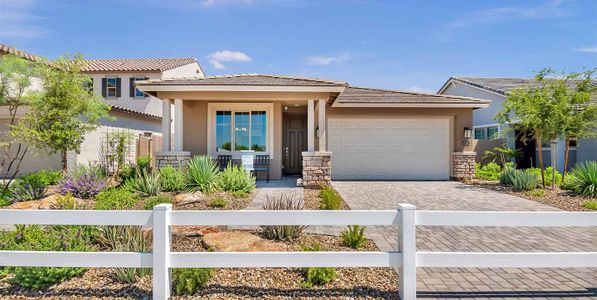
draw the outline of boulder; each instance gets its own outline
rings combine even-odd
[[[198,225],[194,226],[173,226],[172,229],[172,233],[175,234],[187,236],[204,236],[211,233],[215,233],[220,232],[219,228],[218,227],[210,226],[201,226]]]
[[[184,204],[184,203],[197,201],[204,197],[204,194],[201,192],[195,192],[191,193],[183,193],[179,194],[174,197],[173,203],[177,203]]]
[[[60,195],[54,194],[40,200],[41,202],[38,208],[41,209],[53,209],[57,208],[57,203],[56,198]]]
[[[225,231],[227,232],[208,233],[203,238],[203,242],[206,247],[216,251],[231,252],[244,252],[273,251],[286,251],[287,247],[285,244],[266,240],[254,234],[243,231]]]
[[[15,203],[7,207],[7,208],[12,209],[39,209],[39,208],[42,203],[42,201],[40,200],[32,200],[30,201],[24,201]]]

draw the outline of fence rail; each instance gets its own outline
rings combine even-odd
[[[397,210],[315,211],[172,211],[170,204],[161,204],[148,211],[14,210],[0,210],[0,224],[79,225],[137,225],[153,227],[153,253],[123,252],[110,252],[0,251],[0,266],[67,267],[133,267],[153,268],[153,299],[168,299],[171,290],[170,269],[186,267],[228,268],[277,267],[389,267],[400,268],[400,297],[408,300],[416,298],[416,267],[486,267],[490,268],[597,267],[597,252],[517,252],[513,253],[477,252],[436,252],[416,251],[416,225],[453,226],[505,226],[509,227],[532,226],[550,227],[597,226],[597,213],[545,212],[471,212],[449,211],[416,211],[414,206],[402,203]],[[171,252],[171,226],[176,225],[358,225],[398,225],[400,252],[175,252]]]

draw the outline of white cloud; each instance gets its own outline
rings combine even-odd
[[[248,62],[252,61],[252,58],[246,54],[242,52],[238,51],[222,50],[224,51],[217,51],[212,53],[207,56],[210,62],[214,68],[219,69],[225,69],[226,67],[222,62]]]
[[[575,51],[589,53],[597,53],[597,46],[593,47],[584,47],[575,49]]]
[[[0,25],[0,38],[12,38],[19,39],[38,38],[43,36],[49,32],[47,30],[35,24],[35,21],[39,19],[37,15],[31,14],[37,1],[29,0],[2,0],[0,3]]]
[[[349,60],[353,57],[348,53],[344,53],[339,55],[333,56],[313,56],[307,57],[304,62],[308,65],[324,66],[332,64],[344,62]]]

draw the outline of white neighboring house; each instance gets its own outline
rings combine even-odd
[[[517,164],[524,168],[538,165],[537,152],[534,140],[523,144],[518,136],[520,132],[511,125],[502,126],[494,119],[501,109],[509,91],[518,88],[537,86],[537,80],[526,78],[502,78],[480,77],[452,77],[439,89],[438,94],[458,96],[464,96],[490,100],[491,104],[486,108],[478,109],[473,112],[473,135],[475,139],[486,140],[503,137],[508,145],[517,149],[522,149],[523,157],[517,160]],[[597,161],[597,138],[577,141],[571,141],[568,164],[568,168],[581,161]],[[564,165],[565,142],[557,141],[555,148],[557,170],[562,172]],[[544,141],[541,147],[545,166],[551,165],[551,146],[549,141]]]
[[[68,165],[83,164],[99,161],[101,144],[108,131],[118,131],[129,130],[133,135],[156,136],[161,136],[162,103],[159,99],[142,93],[133,86],[136,80],[204,77],[204,73],[196,59],[192,58],[146,58],[144,59],[97,59],[89,60],[84,72],[92,78],[93,90],[97,95],[101,95],[104,101],[112,107],[110,114],[113,120],[102,120],[100,127],[88,134],[82,144],[80,153],[68,153]],[[57,170],[61,168],[61,159],[59,154],[49,155],[42,153],[32,153],[27,155],[21,166],[19,174],[26,174],[41,169],[47,168]],[[11,53],[30,60],[35,60],[36,56],[14,48],[0,44],[0,55]],[[0,130],[7,130],[8,116],[6,109],[0,109]],[[136,147],[131,152],[136,154]]]

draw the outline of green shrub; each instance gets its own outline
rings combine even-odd
[[[58,209],[73,210],[78,208],[77,202],[76,201],[72,194],[68,193],[66,195],[62,195],[56,196],[56,204]]]
[[[119,176],[122,182],[124,182],[131,179],[135,177],[136,175],[137,170],[136,167],[129,164],[127,164],[123,166],[119,172],[118,176]]]
[[[550,167],[545,168],[544,174],[545,178],[545,185],[547,186],[551,186],[554,179],[554,177],[552,173],[553,169],[550,165]],[[528,170],[534,174],[535,174],[541,184],[541,169],[539,168],[529,168],[531,169],[526,169]],[[562,182],[562,175],[557,171],[555,171],[555,185],[559,186]]]
[[[319,194],[321,199],[320,202],[320,209],[325,210],[339,210],[342,202],[342,199],[340,195],[333,187],[327,185],[323,186]]]
[[[13,203],[9,200],[4,198],[5,197],[0,197],[0,207],[11,205]]]
[[[159,173],[162,187],[163,191],[174,192],[182,191],[185,186],[184,176],[182,172],[178,169],[174,168],[171,166],[166,166],[159,169]]]
[[[214,275],[214,270],[206,268],[185,268],[183,269],[174,269],[172,272],[173,283],[176,295],[184,295],[182,294],[192,295],[200,288],[204,287]]]
[[[513,181],[513,180],[516,170],[513,164],[506,164],[502,170],[499,176],[499,180],[502,184],[511,186]]]
[[[94,208],[97,210],[124,210],[133,208],[137,203],[139,199],[138,195],[128,189],[124,188],[109,188],[99,193],[95,198],[95,204]]]
[[[106,248],[112,251],[121,252],[148,252],[150,248],[150,244],[144,236],[141,226],[106,226],[99,229],[96,238],[99,243]],[[138,279],[151,274],[151,269],[145,268],[121,268],[116,270],[114,277],[117,281],[125,283],[135,283]]]
[[[529,191],[528,190],[525,194],[529,195],[527,196],[540,197],[545,197],[545,190],[541,189],[534,189]]]
[[[48,186],[57,184],[61,177],[61,172],[54,172],[46,170],[41,170],[24,176],[17,180],[11,187],[11,191],[9,199],[15,202],[34,200],[43,198],[46,187]]]
[[[475,164],[475,177],[479,179],[492,181],[496,181],[499,180],[500,173],[501,171],[501,167],[497,164],[493,162],[491,162],[483,166],[479,164]]]
[[[4,278],[4,277],[10,273],[10,268],[6,267],[0,267],[0,279]]]
[[[305,269],[305,281],[302,286],[309,287],[316,285],[324,285],[334,280],[337,276],[335,268],[329,267],[311,267]],[[321,245],[317,243],[311,244],[313,245],[303,247],[303,251],[322,251]]]
[[[572,169],[571,174],[573,178],[571,184],[572,190],[577,194],[593,198],[597,196],[597,161],[589,161],[587,162],[582,162],[578,164]]]
[[[138,157],[137,158],[137,168],[144,171],[149,172],[151,171],[151,160],[152,160],[150,156],[140,156]]]
[[[267,239],[282,240],[291,240],[299,237],[307,226],[291,225],[279,225],[277,226],[261,226],[263,234]],[[270,197],[268,194],[266,201],[261,205],[264,210],[304,210],[304,202],[301,200],[296,200],[291,197],[287,197],[283,194],[278,197]]]
[[[227,201],[223,198],[219,197],[211,200],[208,204],[209,207],[216,208],[223,208],[227,205]]]
[[[211,157],[203,155],[204,156],[196,156],[191,159],[187,165],[185,175],[185,187],[190,191],[200,191],[206,193],[211,193],[219,190],[218,181],[219,170],[217,164]]]
[[[144,169],[139,169],[135,178],[131,179],[133,183],[133,188],[137,191],[148,196],[156,196],[161,192],[160,173],[156,172],[151,173]]]
[[[566,190],[574,190],[574,181],[576,180],[575,176],[569,173],[568,173],[565,178],[562,182],[560,186],[561,189]]]
[[[235,192],[231,192],[232,196],[236,197],[237,198],[245,198],[249,196],[249,193],[247,193],[243,191],[233,191]]]
[[[364,245],[366,241],[364,233],[366,226],[352,225],[347,227],[345,230],[340,233],[340,236],[344,245],[355,249],[358,249]]]
[[[84,226],[53,226],[49,227],[33,226],[18,226],[15,230],[8,232],[0,232],[0,250],[33,251],[78,251],[85,252],[93,250],[90,240],[90,237]],[[81,274],[87,269],[83,268],[68,268],[62,267],[58,268],[44,267],[12,267],[8,270],[15,275],[9,280],[13,283],[28,288],[41,289]]]
[[[152,196],[145,199],[144,202],[143,208],[146,210],[152,210],[154,206],[161,204],[171,204],[172,200],[168,197],[163,195],[155,195],[157,196]]]
[[[583,202],[583,207],[589,209],[593,210],[597,210],[597,201],[588,201],[584,203]]]
[[[230,164],[229,164],[223,172],[221,172],[218,178],[218,184],[221,189],[228,192],[243,192],[248,194],[254,189],[256,184],[256,180],[254,176],[250,175],[244,168]]]
[[[539,182],[539,178],[535,174],[534,172],[526,170],[515,170],[513,174],[512,182],[512,186],[515,191],[530,191],[536,188]]]

